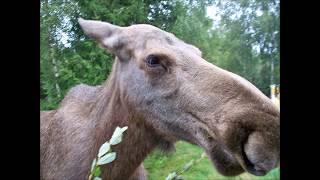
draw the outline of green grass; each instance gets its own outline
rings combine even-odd
[[[200,158],[203,151],[202,149],[194,145],[184,142],[177,142],[176,145],[176,152],[166,155],[157,150],[152,153],[144,162],[144,165],[148,173],[149,180],[165,180],[168,174],[181,168],[187,163],[193,159],[195,160]],[[183,179],[190,180],[279,180],[280,172],[279,168],[276,169],[270,172],[265,176],[261,177],[254,176],[247,173],[244,173],[239,176],[233,177],[225,177],[219,174],[214,168],[209,159],[206,157],[198,163],[194,165],[187,171],[182,174]]]

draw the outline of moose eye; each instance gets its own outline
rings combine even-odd
[[[146,60],[147,65],[153,67],[159,65],[160,65],[160,60],[157,56],[153,55],[149,55]]]

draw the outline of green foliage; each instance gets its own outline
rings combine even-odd
[[[232,0],[222,1],[216,1],[216,6],[220,7],[221,21],[221,25],[217,31],[223,32],[223,36],[220,36],[219,44],[215,43],[217,49],[221,51],[213,51],[212,57],[217,57],[217,64],[226,69],[236,73],[244,77],[250,81],[266,94],[269,95],[270,92],[269,87],[270,84],[279,84],[280,54],[279,44],[280,42],[279,34],[280,30],[279,23],[279,1],[266,1],[262,0],[256,1],[244,0],[238,1]],[[271,64],[274,64],[274,71],[271,70]]]

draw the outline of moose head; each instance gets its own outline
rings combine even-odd
[[[201,51],[192,45],[186,43],[169,33],[150,25],[142,24],[121,27],[105,22],[90,20],[85,20],[80,18],[79,22],[81,27],[87,35],[95,40],[104,48],[116,56],[112,72],[118,87],[121,102],[131,108],[140,118],[138,120],[153,127],[155,133],[161,135],[162,139],[172,145],[179,140],[183,140],[199,146],[204,149],[218,171],[222,174],[228,176],[234,176],[246,171],[257,176],[264,175],[274,168],[278,166],[280,155],[280,113],[278,108],[259,90],[251,83],[239,76],[216,66],[203,59]]]

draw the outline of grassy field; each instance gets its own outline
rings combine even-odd
[[[168,174],[172,172],[182,168],[185,164],[189,162],[193,159],[195,160],[200,158],[203,150],[198,147],[185,142],[178,142],[176,145],[176,152],[169,155],[165,155],[157,150],[150,155],[148,157],[144,162],[144,166],[148,172],[148,176],[149,180],[165,180]],[[265,176],[261,177],[254,176],[247,173],[242,174],[239,176],[230,178],[219,175],[207,157],[206,157],[194,165],[187,171],[182,174],[183,179],[190,180],[280,180],[280,170],[276,169],[272,171]]]

